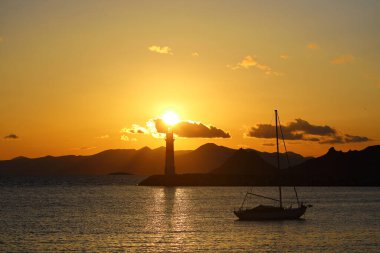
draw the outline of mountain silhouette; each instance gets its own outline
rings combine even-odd
[[[337,151],[331,147],[326,154],[317,158],[308,159],[304,162],[295,166],[279,170],[268,162],[262,159],[262,153],[254,150],[246,150],[242,149],[238,150],[219,167],[206,174],[186,174],[170,176],[169,177],[157,175],[149,177],[142,181],[139,185],[176,186],[216,185],[223,186],[227,185],[236,186],[241,185],[274,186],[280,184],[284,186],[294,186],[292,185],[314,186],[380,186],[380,170],[378,169],[380,162],[380,146],[372,146],[360,151],[351,151],[347,152]]]
[[[116,172],[143,175],[162,174],[165,160],[165,147],[160,147],[152,150],[148,147],[144,147],[138,150],[132,149],[120,149],[106,150],[96,154],[88,156],[78,156],[72,155],[55,157],[51,156],[36,158],[17,157],[11,160],[0,161],[0,175],[7,176],[44,176],[79,175],[104,175]],[[207,143],[194,150],[183,150],[175,151],[175,159],[176,173],[180,174],[187,173],[208,173],[221,166],[236,150],[211,143]],[[258,154],[265,160],[269,162],[273,162],[273,153],[263,153],[250,149]],[[303,161],[310,158],[304,158],[298,154],[294,154],[289,157],[294,163]],[[281,153],[281,161],[285,163],[285,156]]]
[[[18,158],[10,160],[0,161],[0,176],[50,176],[73,175],[102,175],[110,172],[123,171],[125,166],[132,157],[136,150],[128,149],[124,150],[107,150],[91,156],[74,156],[74,155],[55,157],[49,156],[31,159],[32,158]]]
[[[370,146],[360,151],[350,151],[346,152],[338,151],[331,147],[326,154],[320,157],[311,159],[290,169],[286,170],[285,174],[288,181],[293,181],[299,184],[310,185],[380,185],[380,172],[379,168],[380,162],[380,145],[375,146]]]
[[[207,173],[220,166],[237,150],[217,145],[213,143],[208,143],[201,146],[195,150],[191,152],[184,154],[176,156],[176,169],[177,173]]]
[[[304,157],[296,153],[292,152],[288,152],[287,155],[284,153],[280,153],[280,168],[283,169],[300,164],[312,158],[313,157]],[[277,168],[277,153],[275,152],[270,153],[266,152],[262,152],[256,151],[264,160]],[[289,163],[288,161],[289,158]]]
[[[261,152],[251,149],[242,149],[236,150],[211,143],[207,143],[192,151],[188,150],[175,152],[176,168],[176,173],[180,174],[199,173],[223,176],[224,184],[228,185],[228,177],[232,175],[247,175],[254,176],[257,182],[261,179],[269,183],[280,180],[283,184],[312,185],[380,185],[380,171],[378,167],[380,163],[380,146],[371,146],[359,151],[342,152],[331,148],[326,154],[316,158],[303,157],[294,153],[289,152],[289,157],[292,167],[288,169],[285,165],[281,165],[281,175],[275,172],[276,153]],[[11,160],[0,161],[0,176],[50,176],[83,175],[105,175],[113,173],[123,174],[125,173],[143,175],[164,174],[165,148],[161,147],[154,149],[145,147],[138,150],[132,149],[122,149],[108,150],[89,156],[77,156],[71,155],[55,157],[51,156],[36,158],[17,157]],[[282,164],[286,162],[285,154],[280,154],[280,160]],[[240,183],[237,178],[234,183]],[[272,181],[273,177],[279,177]]]
[[[239,149],[229,158],[227,159],[225,163],[218,168],[212,171],[212,173],[219,174],[225,174],[246,175],[250,175],[265,176],[263,175],[271,176],[275,175],[277,171],[277,168],[267,162],[259,155],[257,151],[246,149]]]

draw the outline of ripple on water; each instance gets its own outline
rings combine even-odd
[[[360,188],[332,187],[300,188],[300,196],[315,205],[308,211],[304,220],[273,222],[238,222],[231,211],[239,206],[246,188],[242,187],[183,187],[173,188],[132,186],[125,183],[104,181],[89,184],[83,179],[79,182],[71,183],[67,178],[66,183],[50,184],[44,181],[42,186],[30,180],[24,185],[17,181],[17,187],[9,183],[0,183],[0,251],[68,252],[72,251],[93,252],[206,252],[323,252],[378,252],[380,237],[380,188]],[[268,187],[254,188],[258,193],[273,196],[275,189]],[[290,192],[285,194],[285,198],[290,199]]]

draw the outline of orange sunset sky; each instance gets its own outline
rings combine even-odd
[[[322,155],[332,146],[340,150],[361,149],[367,146],[380,144],[380,1],[255,1],[193,0],[79,1],[75,0],[37,1],[0,0],[0,159],[9,159],[19,156],[36,157],[48,155],[84,155],[93,154],[107,149],[155,147],[164,146],[164,140],[157,137],[154,124],[160,116],[169,111],[176,112],[186,128],[175,142],[175,149],[194,149],[208,141],[234,148],[244,147],[273,152],[273,139],[260,132],[268,124],[274,124],[273,109],[279,109],[281,122],[288,133],[287,149],[305,155]],[[202,128],[205,133],[198,136],[187,136],[185,132],[193,126]]]

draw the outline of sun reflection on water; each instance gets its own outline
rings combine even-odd
[[[153,192],[153,202],[150,209],[153,215],[147,216],[146,225],[146,229],[154,234],[153,244],[165,244],[180,247],[193,232],[193,225],[189,216],[191,215],[191,204],[189,200],[188,192],[186,189],[180,188],[165,187],[157,189]],[[175,249],[179,251],[179,248]]]
[[[116,185],[102,186],[85,185],[65,187],[65,192],[61,187],[53,186],[19,188],[21,187],[2,187],[0,221],[4,222],[0,229],[0,252],[27,252],[49,252],[53,251],[100,252],[378,252],[379,224],[379,190],[371,188],[303,188],[302,192],[306,199],[312,199],[315,206],[307,215],[306,220],[275,222],[238,222],[232,212],[233,208],[240,204],[242,194],[247,189],[232,187],[179,187],[175,188],[153,187],[120,186]],[[255,189],[263,195],[270,194],[273,189],[263,187]]]

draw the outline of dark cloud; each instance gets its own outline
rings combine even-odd
[[[4,139],[18,139],[19,137],[15,134],[10,134],[6,136],[5,135]]]
[[[145,132],[140,129],[135,130],[137,129],[129,129],[128,132],[132,134],[141,134]]]
[[[172,127],[173,132],[180,137],[193,138],[230,138],[230,134],[224,131],[213,126],[208,126],[203,124],[199,122],[185,121],[181,121]],[[162,119],[155,119],[154,121],[157,132],[162,133],[166,133],[168,127]]]
[[[287,125],[281,126],[283,135],[284,135],[284,139],[291,140],[302,140],[315,141],[319,141],[319,138],[315,137],[308,137],[308,135],[327,136],[332,136],[336,134],[336,130],[328,126],[323,126],[313,125],[306,121],[302,119],[297,119],[293,122],[291,122]],[[259,124],[255,127],[251,128],[248,134],[249,137],[264,138],[275,138],[275,126],[268,124]]]
[[[291,122],[286,125],[281,125],[282,132],[285,139],[290,140],[299,140],[317,142],[321,144],[337,144],[357,142],[363,142],[370,141],[370,139],[366,137],[349,135],[350,134],[343,135],[339,134],[335,129],[329,126],[325,125],[321,126],[317,125],[313,125],[305,120],[301,119],[295,119],[295,121]],[[249,131],[247,135],[248,137],[265,138],[270,139],[276,137],[275,126],[268,124],[257,124],[256,127],[252,127]],[[281,137],[281,133],[279,129],[279,134]]]
[[[343,136],[337,135],[330,138],[325,139],[319,142],[319,143],[324,144],[336,144],[351,143],[355,143],[371,141],[372,140],[367,137],[363,136],[355,136],[347,134],[346,134]]]
[[[271,139],[272,138],[276,138],[275,126],[267,124],[257,124],[257,126],[256,127],[252,127],[248,133],[249,138],[250,137],[263,138]],[[282,126],[282,130],[284,137],[284,139],[291,140],[299,140],[303,139],[303,134],[301,133],[292,133],[286,126]]]
[[[355,136],[346,134],[345,137],[345,141],[346,143],[359,142],[366,142],[371,140],[367,137],[361,136]]]
[[[333,136],[332,138],[328,138],[320,141],[319,143],[322,144],[341,144],[345,143],[344,138],[341,136]]]
[[[296,119],[295,122],[291,122],[287,127],[291,132],[297,131],[301,131],[305,133],[306,134],[324,136],[329,136],[334,135],[336,134],[336,130],[326,125],[324,126],[311,125],[310,123],[302,119]]]

